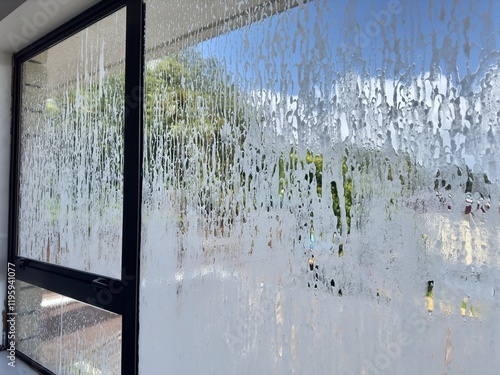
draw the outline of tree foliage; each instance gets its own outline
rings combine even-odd
[[[145,122],[145,148],[144,169],[147,176],[159,178],[166,187],[173,187],[185,191],[195,191],[199,198],[198,204],[214,215],[229,215],[221,208],[224,200],[238,189],[246,189],[253,177],[237,164],[239,157],[246,154],[245,146],[250,126],[259,126],[259,109],[252,107],[249,95],[238,88],[218,60],[203,58],[195,51],[189,50],[149,62],[145,74],[144,118]],[[99,155],[87,156],[85,160],[100,159],[96,173],[121,176],[122,160],[116,160],[122,145],[124,114],[127,110],[127,104],[124,99],[124,75],[111,75],[100,83],[85,85],[63,92],[46,103],[45,117],[54,123],[60,123],[60,131],[72,133],[73,140],[82,135],[82,128],[90,127],[86,133],[98,147]],[[281,155],[278,160],[279,184],[278,193],[282,200],[285,192],[299,175],[290,171],[307,170],[301,183],[315,187],[317,196],[331,198],[333,212],[337,218],[337,231],[342,230],[342,217],[346,219],[348,234],[351,229],[351,212],[354,200],[353,183],[355,167],[359,173],[367,175],[370,169],[379,168],[381,176],[384,172],[389,182],[396,179],[409,188],[413,165],[409,159],[399,171],[393,170],[390,162],[368,150],[358,152],[356,167],[350,162],[348,149],[337,163],[342,170],[338,180],[325,182],[323,176],[325,165],[323,154],[308,150],[302,158],[293,146],[288,155]],[[75,163],[84,159],[75,158]],[[238,214],[238,209],[230,214]]]

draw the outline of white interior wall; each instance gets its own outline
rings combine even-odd
[[[6,297],[6,276],[7,264],[8,216],[9,194],[9,173],[10,151],[10,128],[11,118],[10,114],[11,104],[11,63],[12,55],[4,52],[0,52],[0,301],[2,301],[2,312],[4,309],[4,301]],[[2,332],[4,332],[2,318]]]

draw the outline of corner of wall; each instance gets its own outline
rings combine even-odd
[[[0,271],[0,296],[2,316],[1,328],[2,336],[0,348],[4,345],[5,321],[6,281],[7,267],[8,241],[8,220],[9,198],[9,179],[11,140],[10,132],[11,124],[11,96],[12,54],[3,52],[0,52]]]

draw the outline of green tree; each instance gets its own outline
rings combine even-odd
[[[145,97],[146,167],[150,176],[165,173],[162,179],[167,187],[176,187],[185,194],[197,195],[198,204],[215,215],[228,215],[221,208],[224,196],[240,187],[244,180],[242,171],[236,163],[236,153],[241,152],[246,136],[246,124],[251,114],[247,96],[237,87],[218,61],[212,58],[203,58],[194,50],[186,50],[150,63],[145,76]],[[158,165],[159,159],[170,165]]]

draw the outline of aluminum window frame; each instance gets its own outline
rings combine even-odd
[[[9,217],[8,262],[16,264],[16,278],[34,285],[72,298],[122,316],[122,334],[121,365],[122,373],[138,374],[138,346],[139,324],[138,310],[140,281],[139,282],[141,230],[143,119],[144,56],[145,44],[144,28],[145,22],[145,0],[106,0],[97,4],[17,53],[13,56],[12,69],[12,99],[11,152],[9,194]],[[125,97],[123,194],[122,245],[122,268],[120,280],[18,256],[20,156],[20,145],[22,82],[22,64],[44,51],[117,11],[126,6],[125,79]],[[41,374],[54,374],[50,370],[16,349],[16,355]],[[102,298],[109,293],[113,297],[108,301]]]

